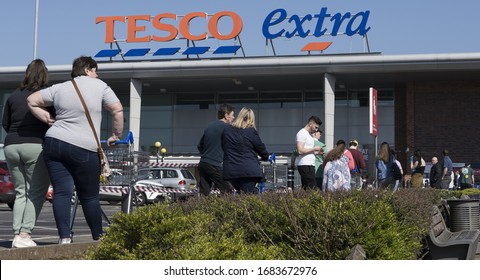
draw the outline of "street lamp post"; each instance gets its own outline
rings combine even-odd
[[[35,6],[34,25],[34,46],[33,59],[37,59],[37,49],[38,31],[38,17],[39,1],[41,0],[35,0]]]
[[[161,150],[162,156],[161,160],[162,164],[164,161],[164,157],[167,150],[165,149],[167,148],[162,148]]]
[[[154,145],[156,148],[157,149],[156,154],[156,162],[158,165],[159,161],[159,155],[161,144],[161,142],[157,141],[154,144]]]

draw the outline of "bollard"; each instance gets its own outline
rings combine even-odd
[[[287,188],[289,188],[293,189],[294,187],[294,169],[289,168],[287,171]]]

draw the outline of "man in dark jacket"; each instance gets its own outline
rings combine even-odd
[[[433,164],[431,168],[429,178],[431,187],[441,189],[442,187],[442,174],[443,170],[442,169],[442,165],[438,162],[438,158],[437,157],[433,157],[432,160],[432,164]]]
[[[223,180],[223,170],[222,166],[224,154],[221,141],[223,132],[226,126],[232,123],[234,119],[234,107],[227,104],[222,104],[218,110],[218,120],[211,122],[204,131],[204,133],[197,146],[198,150],[201,154],[201,158],[198,167],[200,179],[199,184],[199,192],[204,195],[209,195],[211,191],[213,182],[215,187],[223,193],[231,192],[232,188],[229,182]]]

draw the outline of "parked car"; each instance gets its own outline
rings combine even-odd
[[[8,170],[7,164],[5,158],[4,149],[3,144],[0,144],[0,203],[6,203],[10,209],[13,209],[14,204],[15,200],[15,191],[14,186],[11,175]]]
[[[123,186],[130,181],[129,174],[124,174],[123,170],[119,169],[111,169],[112,173],[107,180],[103,185],[107,186]],[[119,192],[107,192],[101,190],[99,195],[101,201],[106,201],[111,204],[119,204],[122,200],[122,194]],[[146,204],[147,200],[146,196],[144,192],[135,192],[136,199],[132,201],[136,205],[141,206]],[[148,169],[141,172],[143,173],[142,177],[145,178],[147,177]]]
[[[122,197],[121,193],[116,193],[104,192],[100,191],[99,196],[100,201],[106,201],[111,204],[117,204],[121,202],[122,198]],[[51,204],[53,201],[53,197],[54,193],[52,184],[50,185],[47,192],[46,196],[46,200],[50,202]],[[137,201],[138,205],[144,205],[145,203],[144,193],[137,193]],[[122,174],[115,170],[112,170],[113,174],[113,176],[122,176],[120,175]],[[76,197],[76,192],[74,192],[72,196],[72,205],[75,201]]]
[[[197,185],[197,181],[191,172],[185,168],[178,168],[160,167],[158,168],[151,168],[149,174],[149,179],[141,180],[136,182],[137,185],[141,185],[148,186],[148,185],[162,187],[173,190],[171,192],[163,193],[153,192],[144,192],[148,203],[154,202],[162,200],[183,199],[192,196],[193,191],[196,191]]]
[[[99,198],[100,196],[100,201],[106,201],[111,204],[117,204],[121,202],[122,200],[122,195],[121,193],[113,192],[104,192],[100,191]],[[136,205],[141,206],[146,204],[147,202],[147,198],[145,193],[143,192],[135,192],[135,197],[136,199],[131,201]]]
[[[51,203],[53,202],[53,194],[54,196],[53,186],[50,184],[47,191],[46,196],[46,200]],[[76,197],[76,192],[73,192],[72,199],[71,198],[72,205],[75,201]]]
[[[49,187],[47,191],[46,198],[47,201],[51,203],[52,203],[53,197],[53,186],[51,185],[49,185]]]

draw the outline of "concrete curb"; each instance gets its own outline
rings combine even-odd
[[[15,248],[3,250],[0,250],[0,260],[70,260],[74,259],[75,260],[84,259],[86,253],[88,249],[98,245],[101,242],[85,242],[83,243],[75,243],[59,245],[46,245],[24,248]]]

